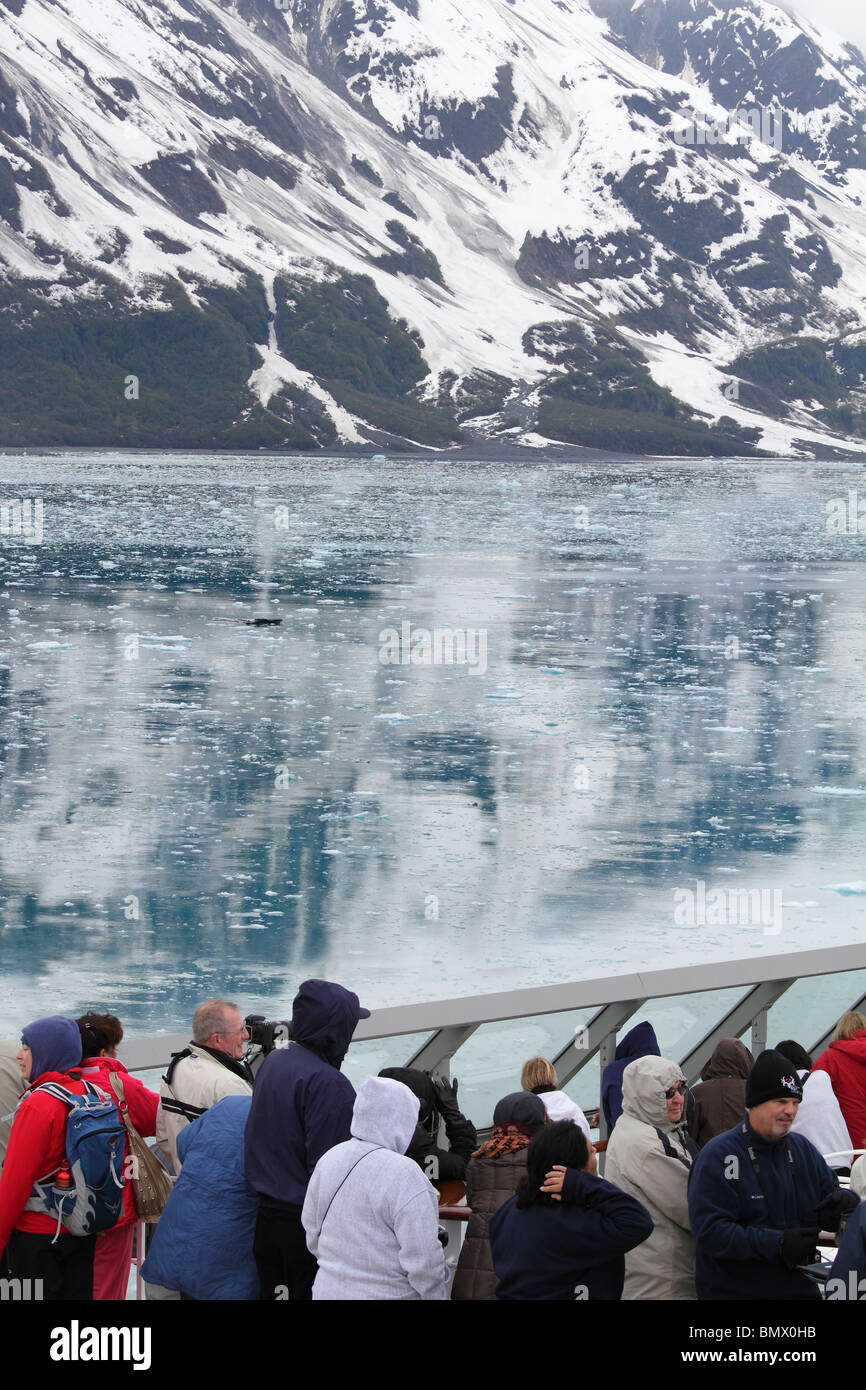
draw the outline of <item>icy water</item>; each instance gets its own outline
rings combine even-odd
[[[660,965],[765,953],[864,938],[866,777],[863,766],[865,536],[828,530],[828,506],[866,483],[857,464],[675,462],[488,464],[81,453],[0,458],[0,499],[42,498],[42,536],[1,534],[0,685],[2,856],[0,1033],[10,1034],[32,1015],[109,1005],[135,1034],[187,1028],[194,1004],[217,993],[274,1016],[284,1012],[300,978],[319,974],[346,982],[374,1007]],[[742,926],[675,921],[675,894],[697,884],[780,891],[783,916]],[[469,664],[403,663],[405,623],[424,657],[424,634],[449,626],[467,635]],[[253,616],[281,617],[281,625],[246,626]]]

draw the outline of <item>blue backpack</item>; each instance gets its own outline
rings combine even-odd
[[[57,1169],[37,1181],[25,1209],[57,1217],[56,1241],[62,1225],[72,1235],[85,1236],[112,1228],[122,1214],[124,1179],[125,1128],[114,1102],[85,1080],[86,1094],[78,1095],[51,1081],[35,1089],[55,1097],[69,1108],[65,1139],[66,1161],[72,1177],[72,1187],[56,1188]]]

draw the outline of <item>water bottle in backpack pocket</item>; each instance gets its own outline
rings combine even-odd
[[[65,1142],[66,1155],[59,1168],[36,1182],[25,1209],[57,1217],[56,1241],[62,1225],[72,1235],[85,1236],[112,1228],[121,1216],[123,1207],[125,1129],[114,1102],[85,1080],[86,1094],[78,1095],[51,1081],[35,1089],[48,1093],[68,1107]]]

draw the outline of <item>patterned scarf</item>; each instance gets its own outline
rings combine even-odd
[[[495,1158],[527,1148],[532,1137],[540,1126],[513,1124],[506,1127],[496,1126],[490,1140],[473,1153],[474,1158]]]

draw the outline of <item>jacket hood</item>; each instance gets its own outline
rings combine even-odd
[[[32,1055],[30,1078],[31,1084],[47,1072],[64,1073],[77,1066],[82,1060],[82,1038],[77,1024],[74,1020],[60,1016],[49,1016],[26,1025],[21,1034],[23,1043],[30,1048]]]
[[[668,1117],[664,1092],[677,1082],[685,1079],[681,1069],[676,1062],[656,1056],[643,1056],[626,1065],[623,1076],[623,1113],[644,1123],[668,1132],[678,1127]]]
[[[426,1123],[435,1108],[435,1085],[427,1073],[419,1069],[403,1067],[382,1068],[378,1077],[397,1081],[408,1087],[420,1102],[419,1114],[416,1118],[416,1122]]]
[[[704,1066],[701,1072],[701,1080],[706,1081],[727,1078],[747,1079],[754,1062],[753,1056],[749,1049],[738,1039],[732,1037],[721,1039],[708,1062]]]
[[[866,1030],[862,1029],[856,1031],[850,1038],[836,1040],[830,1043],[830,1052],[843,1053],[853,1062],[866,1066]]]
[[[359,1019],[370,1016],[368,1010],[362,1009],[357,995],[338,984],[323,980],[311,979],[303,983],[294,999],[291,1023],[291,1039],[310,1048],[334,1066],[339,1067],[344,1057]]]
[[[419,1098],[405,1085],[395,1079],[371,1076],[366,1078],[355,1100],[351,1125],[351,1134],[353,1138],[387,1149],[402,1155],[406,1153],[418,1123]]]
[[[644,1021],[634,1026],[623,1038],[616,1048],[615,1055],[615,1060],[620,1062],[638,1058],[647,1055],[660,1056],[660,1050],[653,1026],[648,1022]]]
[[[182,1164],[186,1162],[189,1147],[202,1139],[206,1144],[209,1140],[218,1142],[221,1146],[229,1141],[238,1146],[242,1156],[244,1132],[252,1103],[251,1096],[226,1096],[218,1101],[195,1120],[183,1127],[178,1134],[176,1143],[178,1156]]]

